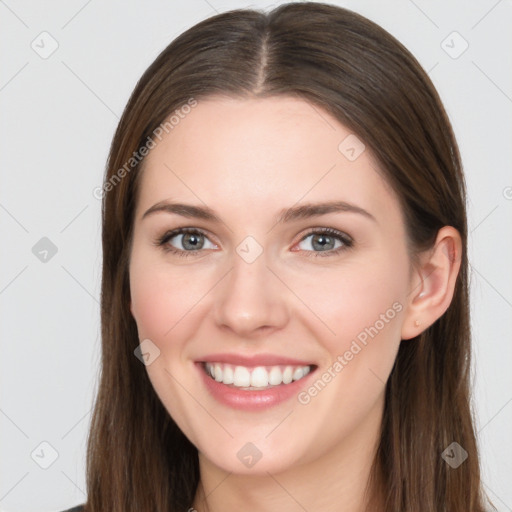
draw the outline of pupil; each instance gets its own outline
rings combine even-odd
[[[198,234],[194,234],[190,233],[190,234],[185,233],[183,237],[183,246],[186,248],[190,248],[195,249],[202,246],[200,242]]]

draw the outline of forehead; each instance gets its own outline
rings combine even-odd
[[[377,216],[385,213],[399,215],[396,198],[382,177],[370,151],[344,126],[326,111],[301,99],[290,97],[276,97],[261,99],[240,99],[221,97],[213,97],[199,102],[161,139],[145,159],[143,174],[140,184],[138,209],[148,208],[159,200],[188,200],[195,203],[202,202],[219,211],[225,210],[235,214],[253,216],[252,208],[277,209],[290,206],[303,199],[308,202],[331,200],[347,200],[371,211]]]

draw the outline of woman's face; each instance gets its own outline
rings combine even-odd
[[[147,358],[146,369],[155,390],[168,412],[207,462],[233,473],[274,473],[340,453],[349,454],[373,448],[382,417],[385,384],[393,365],[400,341],[411,284],[404,225],[398,201],[376,170],[370,151],[348,130],[326,112],[299,99],[289,97],[243,100],[216,97],[201,101],[149,152],[140,184],[130,265],[131,308]]]

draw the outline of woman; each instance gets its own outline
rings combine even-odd
[[[214,16],[189,29],[168,46],[142,76],[127,105],[111,146],[103,193],[102,372],[88,443],[87,479],[88,497],[84,511],[216,510],[439,511],[483,512],[487,504],[481,488],[478,453],[470,403],[470,336],[465,185],[457,143],[436,90],[414,57],[390,34],[358,14],[324,3],[283,4],[268,14],[242,9]]]

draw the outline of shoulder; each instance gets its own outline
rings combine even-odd
[[[82,512],[84,508],[84,505],[82,504],[69,509],[67,509],[61,512]]]

